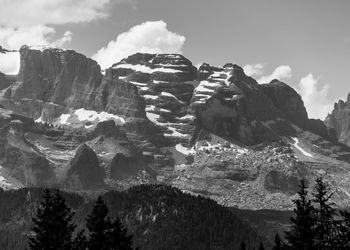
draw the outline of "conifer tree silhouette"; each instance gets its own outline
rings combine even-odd
[[[108,216],[108,209],[101,197],[98,198],[93,208],[91,213],[87,219],[87,227],[89,231],[88,249],[91,250],[97,249],[104,250],[132,250],[132,236],[129,236],[126,229],[122,225],[119,219],[112,221]]]
[[[65,199],[61,196],[58,190],[52,195],[49,189],[44,189],[43,199],[37,211],[37,214],[33,221],[32,233],[28,237],[28,249],[33,250],[43,249],[48,250],[62,249],[63,250],[71,250],[72,246],[72,237],[75,227],[75,226],[72,222],[73,213],[70,208],[66,204]]]
[[[315,209],[312,204],[311,200],[308,197],[308,193],[306,185],[305,180],[301,180],[300,187],[298,194],[299,198],[293,201],[295,207],[293,211],[296,216],[291,218],[291,226],[290,230],[286,232],[286,239],[288,243],[290,249],[300,250],[301,249],[306,250],[310,250],[314,249],[315,233],[314,234],[315,223],[315,219],[313,215]]]

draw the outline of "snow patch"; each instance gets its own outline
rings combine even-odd
[[[59,123],[63,125],[75,125],[84,124],[86,128],[92,127],[94,125],[100,122],[108,120],[114,120],[116,124],[117,125],[121,125],[125,123],[125,121],[122,117],[112,114],[102,111],[104,112],[98,112],[91,110],[87,110],[83,108],[75,110],[73,110],[75,111],[69,114],[62,114],[59,118]],[[85,124],[88,123],[90,124]]]
[[[313,157],[313,155],[307,152],[297,144],[299,144],[299,142],[298,138],[294,137],[291,138],[294,140],[294,144],[293,145],[303,154],[308,157]]]
[[[147,84],[145,83],[141,83],[133,81],[128,81],[131,83],[137,86],[147,86]]]
[[[178,118],[178,120],[191,120],[195,119],[195,116],[189,114],[185,114],[187,115]]]
[[[41,115],[39,118],[35,120],[35,123],[44,123],[44,120],[43,122]]]
[[[141,73],[151,74],[155,72],[173,73],[177,73],[182,72],[184,71],[168,68],[166,68],[162,67],[153,69],[144,65],[136,64],[137,65],[129,64],[120,64],[113,67],[115,69],[117,68],[130,69],[134,71],[143,72]]]
[[[154,95],[144,95],[142,96],[146,99],[151,99],[155,100],[158,99],[158,96]]]
[[[189,149],[183,146],[181,145],[183,144],[177,144],[175,147],[176,150],[181,153],[187,155],[191,155],[195,154],[195,152],[194,148]]]
[[[169,137],[184,137],[188,136],[179,132],[173,127],[168,127],[169,131],[170,129],[172,133],[171,134],[167,133],[164,134],[164,136]]]
[[[157,120],[159,119],[160,115],[149,112],[146,112],[146,117],[152,122],[159,125],[159,122]]]

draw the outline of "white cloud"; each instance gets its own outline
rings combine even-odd
[[[309,117],[312,118],[324,119],[328,113],[332,110],[333,104],[328,98],[328,94],[329,86],[328,84],[323,84],[319,83],[319,79],[316,79],[310,72],[307,76],[303,77],[300,81],[297,89],[301,96],[303,100],[308,113]]]
[[[278,66],[270,75],[263,76],[257,80],[259,84],[268,83],[275,79],[283,81],[284,79],[292,77],[292,70],[290,66],[286,65],[280,65],[282,66]]]
[[[7,74],[14,74],[18,73],[20,61],[19,52],[16,52],[12,53],[8,53],[4,54],[0,53],[0,72]]]
[[[121,34],[114,40],[110,41],[107,46],[100,49],[93,57],[100,64],[102,69],[108,68],[113,64],[130,55],[138,52],[149,53],[181,53],[181,51],[185,41],[185,37],[181,35],[172,32],[167,29],[167,24],[163,21],[149,21],[133,27],[128,31]]]
[[[0,17],[0,25],[11,27],[15,27],[32,26],[44,24],[63,24],[72,23],[89,22],[98,19],[107,17],[106,8],[113,0],[34,0],[1,0]],[[116,2],[120,2],[124,0],[119,0]]]
[[[69,31],[66,31],[63,35],[63,37],[58,39],[53,43],[54,47],[56,47],[60,48],[64,46],[65,44],[70,43],[72,39],[73,33]]]
[[[256,64],[248,64],[243,67],[243,69],[246,75],[249,76],[254,77],[261,76],[263,73],[264,65],[260,63]]]
[[[38,25],[36,26],[24,27],[16,28],[4,27],[0,28],[0,45],[7,49],[14,50],[18,50],[23,44],[30,45],[37,45],[57,47],[61,47],[70,42],[71,41],[72,33],[67,30],[62,37],[56,40],[52,39],[55,33],[55,29],[44,25]],[[17,73],[19,69],[19,65],[20,61],[18,53],[8,53],[4,54],[0,54],[0,71],[7,74],[13,74]]]
[[[55,32],[53,28],[42,25],[38,25],[36,26],[25,27],[17,28],[0,28],[0,42],[5,48],[9,49],[13,49],[18,50],[23,44],[32,45],[47,45],[50,43],[49,40]]]

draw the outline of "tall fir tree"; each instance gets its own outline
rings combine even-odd
[[[279,234],[277,234],[275,235],[274,244],[272,250],[282,250],[282,242],[280,237]]]
[[[79,231],[73,240],[72,245],[72,250],[86,250],[88,246],[87,237],[85,236],[85,232],[86,231],[82,230],[80,231]]]
[[[316,233],[315,244],[316,249],[333,249],[336,247],[338,239],[338,229],[334,219],[337,213],[334,207],[334,204],[331,200],[332,194],[328,185],[324,182],[322,178],[317,178],[316,183],[314,188],[313,197],[314,197],[313,201],[315,205],[315,215],[316,220],[315,233]]]
[[[246,250],[246,246],[245,242],[242,242],[240,245],[240,246],[239,250]]]
[[[37,214],[33,221],[32,233],[28,237],[28,249],[33,250],[43,249],[48,250],[62,249],[63,250],[71,250],[72,246],[72,237],[75,227],[75,226],[72,222],[73,213],[70,208],[66,204],[65,199],[61,196],[58,190],[56,190],[53,196],[49,189],[44,189],[43,199],[37,211]]]
[[[298,193],[299,198],[293,201],[295,207],[293,211],[296,216],[291,218],[291,226],[290,230],[286,232],[286,241],[287,239],[289,249],[298,250],[313,250],[314,248],[315,235],[314,231],[315,225],[315,220],[313,214],[315,210],[310,199],[308,197],[308,193],[304,178],[300,184],[300,189]]]
[[[98,197],[98,198],[93,208],[91,213],[87,219],[87,227],[89,231],[89,235],[88,246],[89,249],[94,249],[109,250],[111,245],[110,238],[112,226],[112,222],[108,215],[108,209],[104,203],[102,197]]]
[[[338,229],[339,235],[338,239],[339,245],[343,246],[342,247],[338,249],[350,249],[350,212],[345,210],[339,212],[339,214],[341,219],[338,222]]]
[[[265,250],[263,243],[260,243],[259,250]]]
[[[120,218],[116,218],[112,225],[111,239],[111,243],[113,247],[118,250],[132,250],[133,240],[133,236],[128,234],[128,233],[127,229],[123,226],[119,219]]]
[[[90,232],[88,242],[88,249],[91,250],[99,249],[100,250],[132,250],[132,236],[127,235],[127,230],[123,227],[119,220],[112,221],[108,216],[108,209],[103,200],[102,197],[98,197],[91,214],[87,217],[87,227]]]

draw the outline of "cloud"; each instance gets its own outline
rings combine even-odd
[[[98,19],[104,18],[108,16],[107,12],[107,7],[113,0],[56,0],[52,1],[48,0],[1,0],[0,17],[0,25],[10,27],[17,27],[32,26],[44,24],[57,24],[55,25],[71,23],[89,22]],[[116,2],[126,2],[129,0],[119,0]]]
[[[0,72],[7,74],[17,74],[19,69],[20,61],[19,52],[12,52],[10,53],[0,54]]]
[[[5,48],[18,50],[23,44],[32,45],[46,45],[50,44],[49,39],[54,35],[55,31],[53,28],[43,25],[39,25],[35,26],[16,28],[0,28],[0,42]]]
[[[256,64],[248,64],[243,67],[243,69],[246,75],[249,76],[254,77],[261,76],[263,73],[264,65],[260,63]]]
[[[272,73],[273,74],[263,76],[258,79],[258,83],[262,84],[264,83],[268,83],[275,79],[283,81],[284,79],[292,77],[292,70],[290,66],[284,65],[280,65],[282,66],[278,66]]]
[[[7,49],[14,50],[18,50],[23,44],[30,45],[37,45],[57,47],[62,47],[71,41],[72,35],[71,31],[66,31],[61,38],[53,39],[53,35],[57,32],[53,28],[43,25],[35,25],[37,26],[23,27],[18,28],[4,27],[0,28],[0,45]],[[18,53],[8,53],[4,54],[0,54],[0,71],[7,74],[14,74],[18,72],[20,59]]]
[[[54,42],[54,47],[59,47],[59,48],[64,46],[65,44],[70,43],[72,39],[73,33],[69,31],[66,31],[63,35],[63,37],[58,39]]]
[[[328,95],[329,85],[327,84],[321,84],[318,79],[313,76],[314,75],[310,73],[301,79],[298,85],[298,89],[297,90],[300,94],[303,100],[309,116],[311,118],[317,118],[323,120],[332,109],[333,103],[328,99]]]
[[[182,53],[182,48],[185,42],[185,37],[170,31],[167,28],[167,24],[163,21],[149,21],[133,27],[128,31],[118,35],[116,39],[109,42],[107,46],[100,49],[93,57],[100,64],[103,69],[110,67],[114,63],[118,62],[122,59],[130,55],[138,52],[149,53]]]

